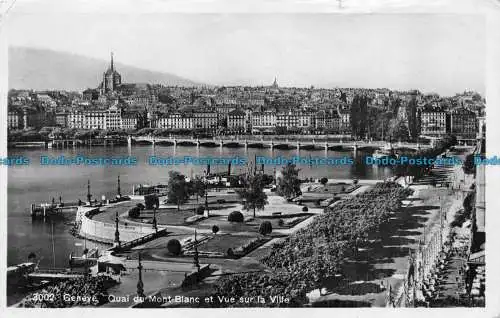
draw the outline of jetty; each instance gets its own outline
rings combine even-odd
[[[62,202],[60,203],[41,203],[37,204],[35,203],[31,204],[30,209],[30,214],[33,218],[40,217],[47,217],[56,214],[60,214],[64,212],[76,212],[79,205],[78,202]]]

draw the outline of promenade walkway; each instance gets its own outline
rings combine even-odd
[[[458,293],[463,289],[464,285],[462,279],[463,279],[459,272],[466,260],[461,257],[457,256],[453,256],[448,264],[446,264],[445,269],[443,275],[444,280],[438,287],[439,293],[438,291],[439,297],[435,302],[437,305],[450,306],[448,305],[458,304],[460,299]]]

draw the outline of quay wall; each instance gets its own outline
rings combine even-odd
[[[111,243],[114,241],[116,226],[113,222],[113,224],[94,220],[88,216],[92,213],[96,213],[96,208],[88,208],[80,210],[84,213],[78,213],[80,224],[79,235],[94,240],[107,243]],[[132,226],[120,224],[119,225],[120,242],[127,242],[144,236],[156,232],[149,223],[142,226]]]

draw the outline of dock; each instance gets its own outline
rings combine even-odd
[[[84,273],[74,272],[69,272],[65,270],[49,269],[40,269],[32,273],[28,274],[28,277],[33,280],[47,280],[51,281],[55,280],[74,279],[84,277],[85,275]]]
[[[79,206],[77,202],[63,202],[59,203],[47,203],[31,204],[30,209],[30,214],[33,218],[38,217],[45,217],[66,212],[75,212]]]

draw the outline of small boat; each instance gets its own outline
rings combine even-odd
[[[25,277],[26,279],[27,274],[34,272],[37,266],[37,264],[30,262],[26,262],[28,263],[17,264],[19,265],[9,266],[7,269],[7,285],[10,286],[21,285],[26,281]]]
[[[395,157],[395,153],[393,147],[392,149],[392,145],[387,145],[380,149],[375,151],[372,156],[373,157],[377,159],[380,159],[388,157]]]

